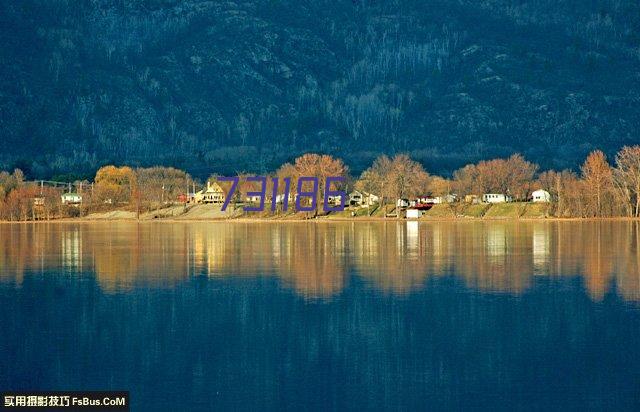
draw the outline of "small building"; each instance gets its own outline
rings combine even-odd
[[[436,202],[436,198],[432,196],[422,195],[424,196],[418,196],[415,201],[415,203],[424,204],[435,204]]]
[[[409,219],[417,219],[421,217],[422,215],[422,211],[418,209],[412,208],[410,208],[406,210],[406,218]]]
[[[333,206],[337,206],[341,204],[342,200],[342,196],[340,195],[331,195],[327,197],[327,201],[329,205]]]
[[[538,203],[547,203],[551,201],[551,195],[548,191],[541,189],[537,190],[532,193],[532,201]]]
[[[358,207],[366,206],[370,206],[379,201],[379,197],[376,195],[357,190],[350,193],[348,201],[349,206]]]
[[[504,203],[513,201],[512,197],[508,195],[504,194],[498,194],[493,193],[489,194],[483,194],[482,199],[483,203]]]
[[[432,203],[439,204],[453,203],[457,201],[457,196],[453,194],[449,194],[442,196],[438,196],[434,198],[434,202]]]
[[[294,204],[297,195],[295,195],[291,193],[290,192],[286,198],[287,200],[287,204],[291,205]],[[279,204],[284,204],[285,196],[284,194],[279,194],[277,195],[276,196],[276,203]]]
[[[379,196],[374,194],[370,193],[363,192],[364,196],[364,201],[362,205],[363,206],[371,206],[374,204],[379,202],[380,200]]]
[[[396,203],[396,207],[400,209],[405,209],[409,207],[410,205],[410,203],[408,199],[402,198],[400,199],[398,199]]]
[[[69,205],[78,205],[82,203],[82,195],[81,195],[77,193],[69,192],[70,193],[65,193],[61,195],[61,200],[62,204]]]
[[[244,181],[239,185],[239,190],[242,195],[242,201],[246,203],[261,203],[261,196],[254,194],[261,191],[261,185],[256,182],[250,181]],[[265,200],[266,198],[266,190],[265,192]],[[253,195],[249,195],[250,192]]]
[[[465,203],[476,204],[480,203],[480,200],[479,196],[471,194],[472,195],[465,195],[464,200]]]
[[[364,202],[364,194],[361,192],[356,190],[356,191],[351,192],[349,195],[349,206],[362,206]]]
[[[194,199],[196,203],[215,204],[224,203],[226,196],[225,192],[220,185],[216,182],[210,183],[212,182],[207,181],[207,188],[195,193]]]

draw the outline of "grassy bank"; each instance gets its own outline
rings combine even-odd
[[[392,216],[395,212],[395,208],[390,204],[385,209],[376,205],[369,208],[346,209],[340,212],[321,213],[314,219],[313,213],[307,212],[273,212],[269,211],[257,212],[244,212],[240,206],[236,208],[230,206],[224,213],[219,205],[187,205],[171,206],[138,214],[129,210],[116,210],[104,212],[93,213],[81,218],[75,218],[57,219],[61,221],[105,221],[128,220],[155,221],[199,221],[222,220],[267,221],[288,221],[319,220],[352,221],[393,220],[393,217],[384,217],[387,213]],[[535,219],[554,218],[550,212],[553,205],[547,204],[521,203],[487,204],[469,204],[459,203],[434,205],[431,209],[423,213],[421,220],[496,220]]]

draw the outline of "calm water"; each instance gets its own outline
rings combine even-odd
[[[640,225],[631,222],[423,223],[412,222],[366,223],[305,224],[167,223],[26,224],[0,225],[0,389],[130,390],[133,410],[288,409],[292,410],[361,409],[540,409],[581,408],[627,410],[640,409]]]

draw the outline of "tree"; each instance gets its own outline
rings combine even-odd
[[[389,192],[391,185],[390,185],[388,176],[392,168],[392,162],[390,158],[384,154],[375,159],[371,167],[370,167],[363,172],[355,185],[357,189],[380,197],[381,205],[384,206],[387,199],[391,196]]]
[[[385,206],[387,198],[395,199],[409,197],[413,197],[424,194],[428,190],[429,176],[420,163],[413,160],[406,154],[400,154],[395,156],[391,159],[385,155],[379,156],[373,163],[371,167],[364,171],[355,186],[370,193],[373,193],[381,197],[381,205]]]
[[[592,194],[592,204],[595,216],[600,217],[602,216],[603,205],[607,196],[610,192],[612,187],[612,182],[613,173],[604,153],[598,149],[589,154],[581,169],[586,186]]]
[[[175,201],[179,195],[188,191],[188,183],[192,178],[185,172],[171,167],[151,167],[149,168],[140,168],[136,169],[136,181],[138,186],[144,189],[141,195],[141,200],[148,202],[162,203],[164,201]]]
[[[626,146],[621,149],[615,157],[616,167],[614,174],[616,186],[619,190],[621,195],[627,202],[630,209],[628,214],[636,217],[640,217],[640,146]]]
[[[432,196],[442,196],[451,194],[453,185],[451,181],[447,179],[443,178],[439,176],[432,176],[429,180],[428,186],[428,190]]]
[[[3,197],[13,190],[22,186],[24,182],[24,176],[23,172],[19,169],[15,169],[11,175],[5,171],[0,172],[0,193],[0,197]]]
[[[494,159],[486,161],[481,161],[476,165],[468,165],[454,172],[454,185],[460,194],[473,194],[480,195],[486,193],[496,193],[509,194],[517,199],[522,200],[526,199],[531,191],[531,187],[534,181],[534,177],[538,169],[537,165],[526,160],[519,154],[515,154],[506,159]]]
[[[550,193],[552,200],[555,204],[555,215],[561,217],[578,216],[582,216],[584,209],[584,199],[582,187],[584,186],[584,182],[580,180],[576,174],[569,170],[564,170],[560,172],[550,170],[544,172],[539,175],[536,185]]]
[[[137,184],[135,172],[129,167],[117,167],[109,165],[103,167],[97,171],[95,179],[95,196],[98,201],[106,202],[109,201],[114,204],[123,203],[129,203],[137,194]]]
[[[346,177],[348,172],[348,168],[341,159],[337,159],[327,155],[322,155],[310,153],[296,158],[294,165],[294,173],[296,178],[305,177],[318,177],[318,189],[317,196],[323,196],[325,189],[326,177]],[[321,202],[316,198],[316,207],[315,214],[317,214],[318,206]],[[305,191],[311,189],[311,187],[304,187]],[[311,183],[304,184],[310,186]]]
[[[389,178],[391,185],[391,193],[397,198],[415,197],[419,195],[423,195],[428,189],[429,175],[424,169],[421,164],[413,160],[406,154],[395,155],[391,162],[391,168]]]
[[[293,164],[289,163],[285,163],[276,171],[276,175],[279,181],[278,194],[284,194],[285,186],[284,179],[289,178],[291,183],[289,193],[295,194],[297,189],[297,173],[296,169]]]
[[[465,166],[462,168],[455,171],[453,175],[453,186],[456,192],[461,195],[473,194],[478,195],[482,195],[482,189],[477,184],[478,171],[476,165],[471,164]]]
[[[539,167],[538,165],[524,159],[524,157],[519,154],[515,154],[506,159],[507,184],[508,190],[516,199],[522,200],[526,200],[531,192],[531,190],[535,175]]]

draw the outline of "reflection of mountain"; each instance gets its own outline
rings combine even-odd
[[[327,297],[337,294],[344,288],[348,273],[355,273],[370,284],[385,291],[400,293],[423,288],[428,277],[453,275],[462,278],[469,286],[484,290],[519,293],[530,287],[533,275],[562,276],[580,276],[593,299],[602,299],[614,280],[618,291],[625,299],[640,300],[640,249],[638,243],[640,228],[637,222],[457,222],[427,223],[390,221],[385,222],[331,223],[224,223],[138,224],[125,223],[0,225],[0,279],[20,284],[26,272],[52,270],[92,273],[105,290],[127,289],[138,285],[171,286],[194,275],[204,275],[211,278],[274,276],[306,297]]]

